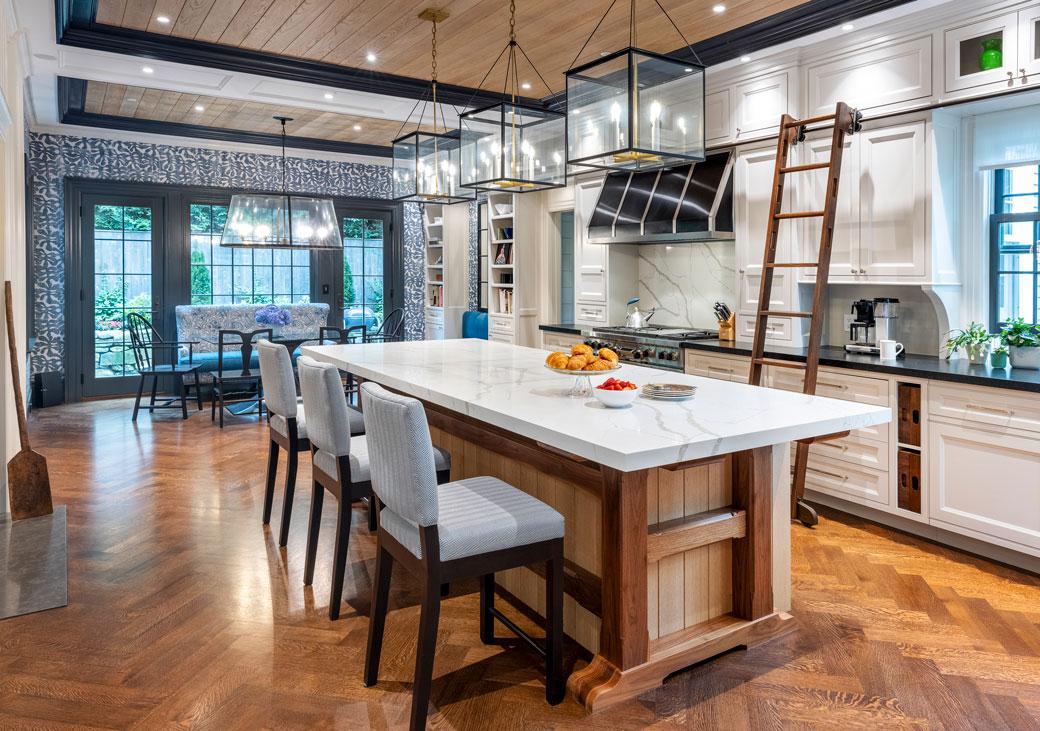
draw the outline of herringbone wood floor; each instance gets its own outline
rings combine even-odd
[[[342,619],[331,624],[326,617],[333,511],[327,508],[314,591],[302,587],[304,533],[309,500],[308,465],[302,465],[288,553],[278,551],[274,534],[260,526],[266,426],[239,421],[220,431],[201,413],[184,422],[172,414],[130,422],[127,401],[52,408],[33,417],[33,445],[48,457],[57,502],[69,505],[70,606],[0,623],[0,727],[382,728],[406,724],[418,619],[415,593],[401,575],[395,576],[381,684],[369,690],[360,684],[374,546],[356,509]],[[586,718],[573,700],[553,709],[544,704],[541,674],[534,656],[515,646],[486,648],[479,643],[475,586],[454,586],[442,612],[430,721],[434,727],[496,730],[564,727],[633,728],[648,726],[733,729],[804,728],[1040,728],[1040,580],[848,518],[822,520],[818,529],[793,528],[796,631],[749,651],[737,651],[676,675],[660,689],[618,708]]]

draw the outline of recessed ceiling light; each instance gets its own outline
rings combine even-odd
[[[691,73],[693,72],[693,68],[689,67],[684,68],[684,70],[685,73]]]
[[[206,111],[204,106],[200,104],[201,105],[195,105],[195,107],[194,108],[196,112],[202,112]]]
[[[745,55],[740,57],[740,61],[743,63],[747,63],[751,60],[750,56]]]
[[[334,97],[333,93],[327,92],[325,93],[324,94],[324,99],[328,100],[332,100]]]
[[[366,54],[366,58],[367,62],[372,63],[376,62],[377,58],[376,54],[370,51]]]
[[[360,124],[355,123],[353,126],[353,130],[356,131],[360,131],[362,128]]]
[[[713,12],[717,14],[725,12],[726,8],[725,4],[717,4],[712,7]]]
[[[142,66],[141,71],[145,74],[152,74],[154,71],[153,67],[147,66]]]
[[[130,103],[138,102],[137,101],[137,99],[135,98],[127,98],[126,101]]]
[[[531,88],[531,84],[527,82],[523,82],[520,87],[524,90],[530,90]]]
[[[850,23],[846,23],[841,26],[841,30],[845,32],[848,32],[854,30],[854,25]]]
[[[156,21],[161,24],[166,24],[170,23],[170,18],[164,15],[160,15],[156,17]]]

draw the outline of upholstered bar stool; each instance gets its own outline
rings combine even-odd
[[[269,525],[279,458],[279,449],[285,450],[287,454],[286,480],[278,545],[284,547],[287,543],[298,465],[299,454],[310,449],[310,443],[307,437],[305,410],[300,404],[296,392],[296,382],[290,355],[285,346],[264,339],[257,342],[260,372],[265,388],[265,398],[269,416],[270,439],[263,513],[263,525]],[[360,410],[349,409],[350,434],[355,435],[364,433],[364,422]]]
[[[564,683],[562,660],[563,560],[564,519],[559,513],[537,499],[493,477],[478,477],[437,485],[435,478],[435,455],[424,410],[419,401],[390,392],[371,382],[361,386],[366,421],[372,486],[378,500],[377,564],[364,679],[366,687],[377,683],[392,569],[395,561],[420,580],[423,594],[411,713],[411,729],[425,727],[436,642],[442,582],[479,576],[481,591],[480,637],[486,643],[494,642],[493,620],[497,618],[546,658],[546,700],[554,705],[563,699]],[[540,562],[546,563],[546,640],[543,648],[493,607],[493,573]]]
[[[332,493],[338,502],[338,511],[329,612],[330,620],[339,618],[351,521],[351,502],[364,499],[369,503],[369,529],[376,530],[376,501],[372,494],[367,436],[352,436],[350,428],[350,408],[347,404],[338,369],[334,366],[301,356],[297,363],[312,457],[312,497],[305,562],[304,583],[309,586],[312,582],[325,491]],[[450,472],[450,459],[446,452],[441,451],[436,454],[436,468],[445,482]]]

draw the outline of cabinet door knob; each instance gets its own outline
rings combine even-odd
[[[1023,83],[1027,83],[1028,79],[1025,68],[1021,68],[1020,71]]]

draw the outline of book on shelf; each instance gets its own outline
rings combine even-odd
[[[502,244],[498,244],[496,249],[495,264],[498,265],[512,265],[512,244],[504,243]]]
[[[504,314],[512,314],[513,310],[513,291],[510,289],[502,289],[498,289],[499,313]]]

